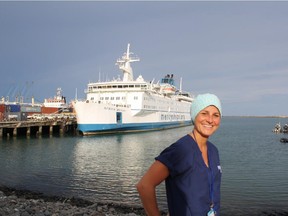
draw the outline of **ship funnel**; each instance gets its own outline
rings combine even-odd
[[[116,65],[118,65],[120,70],[122,70],[123,74],[123,81],[132,81],[134,80],[133,75],[133,71],[130,64],[131,62],[140,61],[140,59],[139,58],[130,56],[130,54],[134,54],[130,52],[130,44],[128,43],[127,49],[126,53],[123,54],[122,58],[117,60]]]

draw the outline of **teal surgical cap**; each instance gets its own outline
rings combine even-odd
[[[215,106],[219,111],[221,116],[222,116],[221,103],[219,99],[216,95],[208,93],[204,94],[199,94],[193,101],[191,107],[191,112],[190,110],[191,118],[192,122],[194,122],[197,115],[200,111],[211,105]]]

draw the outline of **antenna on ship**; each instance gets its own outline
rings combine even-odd
[[[182,90],[182,76],[180,79],[180,88],[179,89],[181,94]]]
[[[62,92],[61,94],[62,90],[59,86],[57,89],[56,95],[57,99],[60,99],[62,94]]]
[[[116,65],[118,65],[120,70],[124,71],[123,72],[123,81],[133,81],[133,71],[131,67],[130,62],[140,61],[140,59],[136,57],[132,57],[129,55],[134,53],[131,52],[130,54],[130,45],[128,42],[127,50],[126,53],[123,54],[122,58],[117,60]]]
[[[99,73],[98,78],[98,82],[102,81],[101,80],[101,68],[99,67],[98,71]]]

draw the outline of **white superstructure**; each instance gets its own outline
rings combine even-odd
[[[46,107],[56,108],[60,108],[65,109],[63,108],[68,108],[68,106],[66,102],[66,98],[63,96],[62,95],[62,90],[61,88],[57,88],[56,96],[55,96],[52,98],[44,99],[44,101],[43,106]]]
[[[86,101],[74,101],[73,105],[76,112],[78,129],[83,135],[102,133],[127,132],[136,131],[156,130],[182,126],[191,124],[190,110],[190,106],[193,99],[188,93],[184,93],[175,87],[174,82],[173,74],[166,75],[161,81],[154,83],[154,81],[146,82],[141,75],[135,81],[133,78],[133,72],[130,63],[132,62],[139,61],[139,59],[131,56],[130,49],[130,44],[128,44],[127,51],[116,63],[123,72],[123,79],[106,82],[89,83],[86,92]]]

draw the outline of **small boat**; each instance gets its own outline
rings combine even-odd
[[[277,122],[273,130],[271,130],[275,133],[282,133],[282,130],[280,122],[278,124]]]
[[[283,134],[284,133],[288,133],[288,124],[285,124],[282,129]]]
[[[286,124],[283,126],[281,126],[280,122],[278,123],[276,123],[273,130],[272,131],[272,132],[277,133],[288,133],[288,124]]]
[[[288,143],[288,138],[282,138],[281,137],[280,142],[284,143]]]

